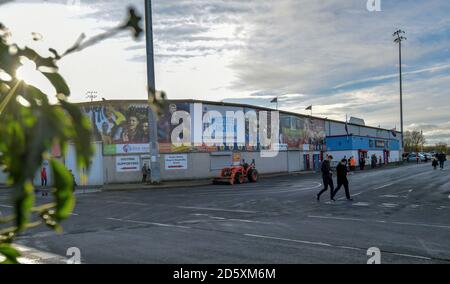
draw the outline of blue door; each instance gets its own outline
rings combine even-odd
[[[314,171],[318,171],[320,167],[320,155],[318,154],[314,154],[313,159],[313,169]]]

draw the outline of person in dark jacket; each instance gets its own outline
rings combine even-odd
[[[317,200],[320,201],[320,199],[321,195],[327,191],[329,186],[330,188],[330,194],[331,200],[335,201],[333,198],[334,188],[333,177],[332,179],[331,161],[333,160],[333,156],[329,155],[327,158],[322,164],[321,169],[324,186],[324,188],[317,196]]]
[[[361,156],[360,161],[360,170],[362,171],[366,170],[365,169],[366,160],[364,156]]]
[[[446,154],[442,152],[443,153],[439,154],[438,158],[440,166],[440,169],[443,170],[444,168],[445,163],[446,159]]]
[[[341,188],[344,186],[345,190],[346,197],[348,201],[353,201],[350,194],[349,186],[349,182],[347,177],[349,172],[348,168],[345,166],[345,162],[343,159],[339,164],[336,169],[337,175],[337,183],[338,183],[337,187],[332,196],[333,201],[335,199],[334,198]]]
[[[438,164],[438,159],[435,157],[433,157],[432,161],[432,165],[434,169],[435,170],[436,170],[439,163]]]

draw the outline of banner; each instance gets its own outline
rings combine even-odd
[[[140,160],[139,156],[120,156],[116,157],[116,171],[119,172],[135,172],[140,171]]]
[[[168,170],[187,170],[188,168],[187,159],[187,154],[179,154],[175,155],[165,155],[165,169]]]
[[[85,114],[90,117],[93,127],[93,131],[95,141],[102,141],[104,146],[104,155],[110,155],[132,153],[149,153],[149,146],[143,146],[149,143],[148,107],[144,104],[129,104],[107,103],[103,105],[95,105],[91,107],[84,107]]]
[[[318,151],[323,150],[326,135],[325,128],[325,121],[319,119],[303,117],[298,117],[290,115],[281,114],[280,119],[280,128],[281,134],[280,136],[281,144],[286,145],[288,149],[293,150]]]

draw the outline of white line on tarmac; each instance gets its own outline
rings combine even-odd
[[[258,235],[250,234],[243,234],[248,237],[275,240],[281,241],[298,243],[311,245],[334,248],[351,250],[358,251],[365,251],[365,249],[354,247],[335,245],[330,244],[321,242],[313,242],[311,241],[299,240],[283,238],[267,236]],[[425,260],[432,260],[431,258],[427,257],[414,255],[398,253],[390,252],[385,252],[390,254],[404,257],[420,259]]]
[[[210,211],[217,211],[228,212],[241,213],[245,213],[254,214],[258,212],[254,211],[238,210],[233,210],[216,208],[212,208],[196,207],[179,206],[176,208],[185,209],[199,210]]]
[[[321,216],[317,216],[311,215],[307,217],[309,218],[324,219],[336,220],[349,221],[370,222],[400,225],[412,226],[427,227],[445,229],[450,229],[450,226],[444,225],[428,224],[418,223],[402,222],[398,222],[379,220],[373,220],[361,219],[353,218],[339,217]]]
[[[5,208],[13,208],[13,206],[7,205],[1,205],[0,203],[0,207]]]
[[[144,206],[149,206],[149,204],[143,203],[129,202],[113,201],[106,201],[106,203],[117,204],[129,205]]]
[[[376,190],[377,190],[388,187],[393,185],[393,183],[390,183],[376,188],[373,189]]]
[[[263,224],[270,225],[277,224],[275,223],[259,221],[250,220],[236,219],[229,219],[228,221],[240,222],[247,223]]]
[[[118,222],[131,223],[139,224],[152,225],[162,227],[170,227],[179,228],[190,229],[190,227],[174,225],[170,224],[157,223],[151,222],[140,221],[130,220],[126,220],[114,218],[107,218],[107,220],[118,221]]]

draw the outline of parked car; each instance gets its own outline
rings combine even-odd
[[[416,153],[413,153],[409,154],[409,155],[407,159],[408,162],[416,162],[417,160],[417,155]],[[424,155],[419,153],[419,157],[420,161],[425,161],[425,157]]]
[[[431,161],[433,157],[434,156],[430,153],[419,153],[422,154],[424,156],[426,161]]]

